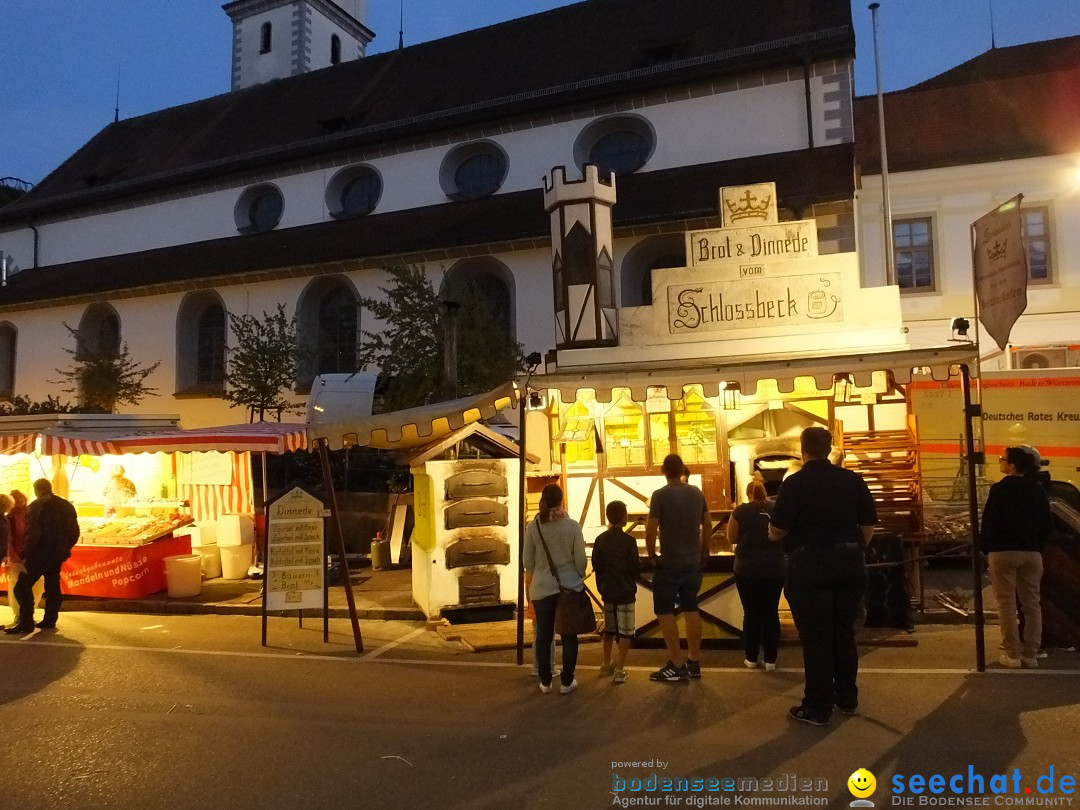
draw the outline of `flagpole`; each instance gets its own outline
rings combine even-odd
[[[884,107],[877,33],[878,29],[878,18],[877,11],[880,6],[879,2],[873,2],[868,7],[871,12],[877,92],[880,161],[881,169],[883,204],[883,226],[886,278],[886,286],[897,284],[893,246],[891,203],[888,181],[888,166]]]

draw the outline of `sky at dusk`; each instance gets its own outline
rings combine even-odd
[[[221,7],[223,0],[0,0],[0,22],[4,46],[0,51],[0,177],[13,176],[35,184],[113,119],[119,73],[121,117],[128,118],[229,91],[231,63],[231,22]],[[981,53],[991,46],[991,13],[997,47],[1080,34],[1080,0],[880,0],[878,37],[884,90],[904,89]],[[403,0],[405,43],[409,45],[569,4],[566,0]],[[852,9],[856,38],[856,91],[859,96],[876,92],[871,17],[864,0],[853,0]],[[377,33],[369,54],[397,48],[400,0],[367,0],[367,25]]]

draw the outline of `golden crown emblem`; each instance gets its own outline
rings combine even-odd
[[[729,214],[729,218],[732,222],[745,219],[757,219],[764,220],[768,219],[772,197],[766,196],[759,199],[752,194],[751,190],[747,189],[746,193],[733,201],[724,200]]]

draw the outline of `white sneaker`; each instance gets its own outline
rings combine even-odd
[[[1021,668],[1022,664],[1021,659],[1012,657],[1005,653],[1003,653],[999,659],[999,664],[1007,668],[1014,669]]]
[[[1036,657],[1026,658],[1028,657],[1021,657],[1020,661],[1023,668],[1028,669],[1034,669],[1038,668],[1038,661]]]
[[[764,662],[764,667],[765,671],[775,671],[776,667],[775,663]]]
[[[757,661],[744,660],[744,666],[750,669],[756,669],[759,665]]]
[[[568,694],[572,692],[577,689],[579,685],[577,680],[575,679],[568,685],[560,685],[560,693],[564,695]]]
[[[549,694],[552,690],[552,684],[544,685],[542,682],[537,684],[540,692],[544,694]]]

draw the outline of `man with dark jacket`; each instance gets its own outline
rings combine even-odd
[[[26,534],[22,553],[25,571],[20,573],[13,591],[19,606],[19,623],[5,629],[4,633],[25,635],[34,631],[33,614],[33,587],[39,578],[45,577],[45,607],[43,619],[36,627],[43,629],[55,629],[62,598],[60,583],[60,570],[80,535],[75,508],[67,500],[52,493],[51,483],[45,478],[34,481],[35,501],[29,505],[26,518]]]
[[[826,428],[812,427],[802,431],[801,444],[804,466],[782,483],[772,514],[769,535],[772,540],[783,540],[788,559],[785,592],[803,647],[805,681],[804,700],[789,712],[793,719],[819,726],[827,724],[835,704],[845,714],[856,714],[858,705],[857,673],[858,661],[854,624],[867,581],[863,548],[873,534],[877,518],[873,498],[865,482],[857,474],[831,463],[832,435]]]

